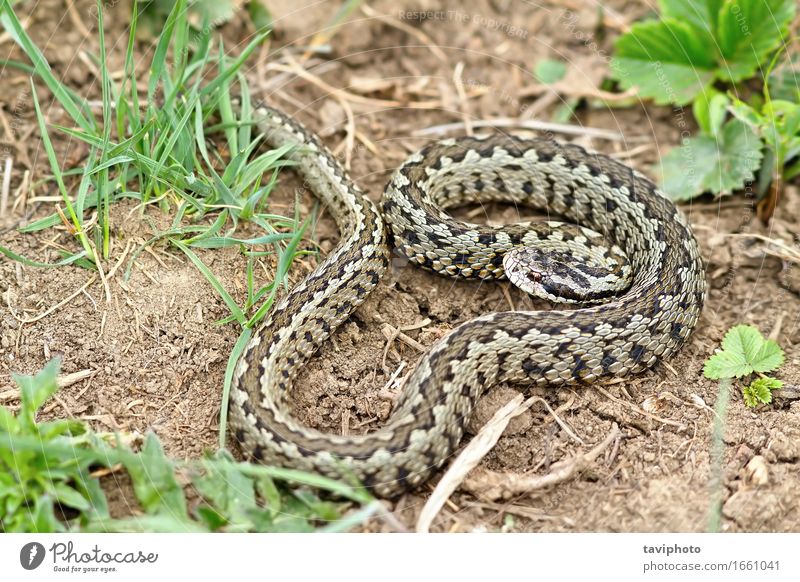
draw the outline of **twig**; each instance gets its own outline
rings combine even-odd
[[[421,512],[416,525],[416,531],[421,533],[428,532],[434,519],[450,496],[459,486],[469,473],[494,446],[511,420],[529,408],[536,401],[536,397],[530,398],[524,402],[521,393],[497,411],[489,421],[470,442],[458,456],[437,485]]]
[[[10,293],[7,297],[7,305],[9,309],[9,313],[19,322],[22,324],[29,324],[40,320],[46,317],[68,303],[73,299],[79,295],[92,284],[97,280],[97,275],[93,275],[78,289],[64,299],[51,307],[42,313],[30,319],[25,319],[18,317],[14,311],[10,301]]]
[[[9,155],[5,160],[2,183],[2,187],[0,190],[0,218],[4,217],[6,214],[10,189],[11,174],[13,166],[13,158]]]
[[[585,445],[584,441],[572,431],[570,427],[563,421],[549,405],[545,400],[540,397],[532,397],[532,398],[541,402],[553,417],[559,425],[567,434],[569,436],[580,445]]]
[[[412,27],[404,23],[390,17],[377,12],[366,4],[361,7],[362,12],[367,16],[378,20],[388,25],[404,32],[418,39],[425,47],[429,49],[434,56],[443,63],[447,63],[447,56],[427,35],[420,30]]]
[[[681,430],[686,430],[687,426],[684,424],[654,415],[633,404],[617,398],[599,386],[595,386],[594,389],[601,393],[607,398],[632,410],[647,417],[667,425],[674,426]]]
[[[473,129],[470,117],[468,102],[468,99],[465,90],[462,77],[463,73],[464,65],[463,61],[459,61],[456,66],[453,72],[453,80],[457,94],[466,135],[473,135]]]
[[[80,371],[68,374],[60,375],[57,378],[57,384],[60,389],[71,385],[91,377],[98,372],[92,369],[86,369]],[[1,392],[0,393],[0,403],[3,403],[19,399],[20,395],[20,391],[16,388],[8,388]]]
[[[525,494],[566,481],[585,469],[619,437],[620,433],[618,426],[615,422],[611,430],[605,439],[588,452],[554,464],[550,473],[542,476],[527,476],[515,474],[501,473],[485,470],[480,473],[465,480],[463,485],[465,489],[477,496],[492,500],[511,497],[515,495]]]

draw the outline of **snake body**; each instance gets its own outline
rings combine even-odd
[[[337,478],[356,478],[383,497],[393,497],[426,481],[445,461],[459,443],[474,402],[488,388],[501,382],[561,385],[638,372],[675,353],[688,337],[701,312],[707,286],[697,243],[684,217],[647,177],[604,155],[590,153],[575,145],[503,135],[449,139],[429,145],[400,166],[385,189],[382,210],[398,252],[420,266],[446,275],[489,279],[503,277],[503,256],[518,245],[555,249],[560,253],[576,244],[592,246],[597,232],[609,235],[619,247],[602,251],[625,279],[633,272],[626,292],[598,290],[602,303],[573,310],[489,313],[459,325],[433,346],[408,376],[387,424],[365,435],[337,436],[310,429],[292,417],[288,397],[296,374],[340,324],[363,302],[388,267],[390,252],[381,212],[357,187],[318,138],[288,116],[267,106],[257,109],[259,128],[271,146],[296,145],[290,155],[309,188],[330,210],[340,230],[340,242],[326,259],[278,304],[244,350],[233,376],[229,422],[244,451],[253,459]],[[489,227],[455,221],[444,209],[468,202],[505,201],[558,213],[581,228],[548,223]],[[574,267],[578,282],[591,276]]]

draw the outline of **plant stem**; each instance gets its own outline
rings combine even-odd
[[[714,409],[715,417],[712,431],[710,492],[711,502],[709,510],[707,531],[715,533],[720,531],[723,495],[722,475],[725,447],[724,438],[727,410],[730,398],[731,378],[720,379],[717,398]]]

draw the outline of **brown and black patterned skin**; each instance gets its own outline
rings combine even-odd
[[[409,159],[395,174],[384,192],[382,213],[362,194],[315,136],[277,110],[261,107],[259,125],[270,145],[298,144],[292,156],[311,190],[330,208],[342,234],[340,244],[312,274],[297,286],[274,310],[247,347],[236,368],[231,393],[230,424],[247,454],[264,462],[322,474],[334,478],[356,478],[380,496],[393,497],[426,481],[458,446],[474,402],[485,390],[501,381],[555,386],[638,372],[675,353],[688,337],[701,312],[706,286],[698,245],[685,219],[646,177],[607,157],[573,145],[501,135],[444,140],[431,145]],[[408,377],[387,425],[369,434],[348,437],[322,433],[301,425],[291,415],[288,395],[298,370],[366,297],[387,269],[389,252],[382,219],[386,220],[395,245],[411,262],[443,274],[462,277],[502,278],[502,258],[511,248],[523,244],[564,253],[574,248],[604,244],[600,254],[610,258],[611,269],[633,271],[625,292],[613,296],[599,288],[606,302],[575,310],[490,313],[460,325],[434,345]],[[499,228],[467,224],[452,219],[444,209],[465,203],[500,200],[548,210],[588,229],[551,223],[514,225]],[[593,285],[592,271],[576,263],[573,281]],[[611,247],[599,239],[607,236],[621,248]]]

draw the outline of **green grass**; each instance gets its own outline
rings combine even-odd
[[[200,460],[177,463],[166,456],[158,439],[153,433],[148,433],[140,450],[135,451],[117,435],[96,435],[78,420],[58,420],[38,422],[36,418],[42,406],[57,390],[58,360],[52,360],[37,376],[14,376],[20,391],[20,407],[16,413],[0,405],[0,532],[119,531],[191,532],[196,531],[253,532],[295,531],[340,531],[354,526],[382,509],[365,490],[319,476],[286,469],[237,462],[223,449]],[[130,478],[142,514],[134,517],[112,519],[99,476],[99,469],[125,471]],[[199,499],[190,504],[178,475],[190,482]],[[319,498],[319,489],[346,501],[333,502]]]
[[[236,322],[242,330],[228,361],[221,402],[219,450],[201,462],[176,464],[165,456],[157,437],[149,435],[139,453],[118,442],[109,444],[75,420],[36,424],[33,419],[40,404],[55,391],[55,366],[51,363],[37,378],[19,378],[23,399],[20,418],[2,408],[0,431],[2,531],[59,531],[65,528],[124,531],[261,531],[308,530],[327,522],[332,529],[351,527],[377,509],[364,491],[313,475],[235,462],[225,450],[228,394],[234,366],[254,329],[266,316],[287,276],[311,220],[271,214],[268,201],[281,169],[292,164],[285,158],[290,148],[264,149],[255,130],[249,86],[241,67],[268,36],[269,30],[259,31],[234,57],[228,54],[221,39],[215,41],[211,25],[195,29],[189,24],[186,0],[177,1],[168,15],[145,67],[135,57],[139,4],[134,2],[121,79],[110,74],[103,30],[103,4],[98,0],[100,99],[99,111],[56,78],[39,48],[33,43],[7,0],[0,0],[0,21],[31,63],[3,63],[31,73],[32,96],[42,142],[52,174],[43,185],[58,190],[63,208],[20,229],[30,234],[65,223],[74,238],[73,250],[52,263],[41,263],[0,246],[0,253],[29,266],[94,270],[104,277],[112,250],[111,205],[130,198],[144,208],[153,205],[173,217],[170,227],[159,232],[132,253],[124,273],[127,278],[136,259],[148,245],[166,244],[183,253],[211,284],[231,312],[217,324]],[[130,476],[145,516],[121,520],[111,519],[93,467],[111,467],[120,462]],[[195,249],[239,248],[246,258],[247,296],[241,306],[202,260]],[[72,121],[70,127],[47,123],[36,81],[44,84]],[[79,168],[64,168],[55,145],[74,140],[87,144],[90,153]],[[343,504],[322,501],[307,489],[288,489],[286,482],[323,489],[364,507],[343,519]],[[174,474],[187,471],[203,501],[192,513]],[[277,266],[273,280],[259,288],[253,276],[257,260],[269,254]],[[241,236],[238,230],[247,221],[265,232],[257,237]],[[136,80],[147,79],[147,91],[140,95]],[[208,147],[212,136],[220,146]]]

